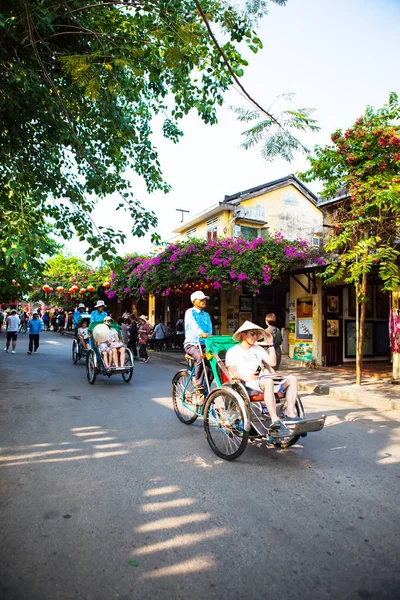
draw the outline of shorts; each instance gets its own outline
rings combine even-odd
[[[247,387],[251,389],[252,390],[262,393],[263,391],[260,385],[260,379],[254,379],[256,380],[246,381],[245,383],[245,387]],[[278,393],[279,392],[284,393],[284,385],[285,381],[284,378],[281,382],[277,382],[274,386],[274,393]]]
[[[11,332],[7,331],[7,341],[17,341],[18,332]]]

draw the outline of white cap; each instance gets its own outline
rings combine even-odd
[[[78,305],[78,310],[80,308],[84,308],[85,310],[85,307],[86,309],[85,304],[81,303]]]
[[[107,321],[111,321],[113,320],[112,317],[108,316],[104,318],[104,322]]]
[[[210,296],[206,296],[203,291],[196,291],[192,293],[190,297],[192,303],[196,300],[201,300],[205,299],[208,300]]]
[[[103,307],[105,306],[105,302],[102,300],[98,300],[94,308],[99,308],[97,307],[103,306]]]

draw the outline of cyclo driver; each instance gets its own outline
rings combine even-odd
[[[196,390],[199,394],[199,396],[203,394],[204,390],[203,385],[203,379],[204,375],[202,357],[204,350],[199,348],[199,342],[204,346],[204,340],[212,334],[212,325],[210,315],[205,311],[206,301],[210,298],[201,291],[196,291],[191,294],[191,300],[193,307],[187,310],[185,314],[185,335],[184,348],[186,353],[192,357],[196,362],[195,374],[193,378],[193,383]]]

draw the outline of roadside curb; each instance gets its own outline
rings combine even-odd
[[[388,410],[400,410],[400,401],[392,398],[386,398],[382,396],[371,394],[362,390],[356,390],[343,386],[331,387],[327,385],[321,385],[313,383],[304,383],[299,380],[299,390],[318,395],[328,395],[333,398],[347,402],[355,402],[368,407],[377,408],[382,408]]]

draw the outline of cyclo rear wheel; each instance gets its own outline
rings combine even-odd
[[[230,461],[234,460],[240,456],[244,451],[247,445],[249,433],[244,430],[244,415],[236,393],[229,388],[223,387],[215,390],[211,392],[207,399],[204,411],[204,427],[207,440],[211,448],[220,458]]]
[[[172,401],[175,412],[179,420],[185,424],[189,425],[195,422],[198,416],[192,412],[195,410],[196,405],[191,403],[195,393],[194,387],[191,378],[191,372],[188,370],[180,370],[174,377],[172,381]],[[192,410],[186,406],[186,403],[193,407]]]

